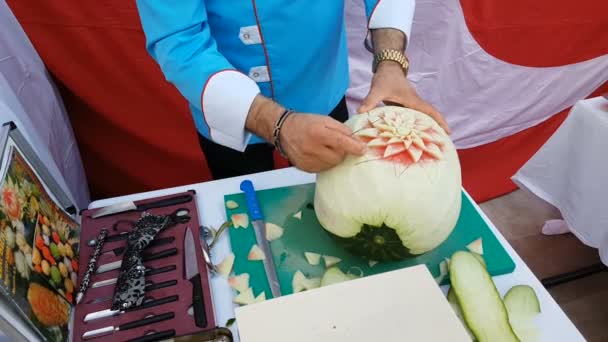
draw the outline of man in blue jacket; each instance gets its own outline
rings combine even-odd
[[[212,174],[216,179],[269,170],[273,167],[272,149],[276,148],[297,168],[310,172],[318,172],[332,167],[344,159],[347,153],[362,154],[365,147],[343,123],[349,117],[344,98],[349,82],[349,77],[343,0],[136,0],[146,40],[146,49],[159,65],[167,80],[175,86],[188,102],[199,134],[199,140]],[[381,102],[418,109],[432,116],[447,130],[447,126],[440,113],[419,97],[407,79],[408,61],[404,52],[411,29],[415,0],[365,0],[369,32],[365,45],[374,55],[374,74],[369,92],[358,112],[369,111]]]

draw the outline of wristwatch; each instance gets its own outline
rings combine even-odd
[[[372,67],[372,71],[375,73],[380,62],[388,60],[396,62],[400,64],[405,74],[407,75],[409,68],[409,61],[406,55],[402,52],[398,50],[389,49],[385,49],[375,54]]]

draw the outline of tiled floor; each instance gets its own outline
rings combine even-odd
[[[481,204],[483,210],[507,239],[535,274],[541,279],[594,264],[600,262],[597,250],[584,245],[571,234],[555,236],[546,236],[539,234],[545,221],[549,219],[560,218],[559,212],[552,207],[528,192],[519,190],[507,195]],[[589,342],[608,342],[608,272],[603,272],[576,281],[551,287],[549,291],[570,318]]]

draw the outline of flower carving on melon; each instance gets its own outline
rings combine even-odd
[[[443,149],[445,145],[445,139],[443,131],[433,119],[423,114],[409,110],[396,111],[386,110],[358,121],[353,132],[363,141],[367,144],[368,150],[367,155],[379,159],[394,162],[406,166],[425,161],[435,161],[443,159]]]

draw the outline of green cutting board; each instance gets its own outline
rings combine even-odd
[[[435,249],[425,254],[397,262],[378,263],[370,267],[368,260],[349,254],[323,229],[317,219],[313,208],[315,183],[256,191],[257,197],[266,222],[274,223],[284,228],[284,233],[282,237],[270,243],[281,289],[282,295],[292,294],[292,277],[298,269],[308,277],[321,277],[325,269],[323,258],[317,266],[309,265],[303,252],[310,252],[337,257],[343,260],[336,265],[343,271],[357,274],[361,273],[365,276],[425,263],[435,278],[440,275],[439,264],[458,250],[466,250],[466,245],[479,238],[483,239],[484,258],[490,274],[494,276],[512,272],[516,265],[464,193],[462,193],[462,208],[456,227],[446,241]],[[232,250],[235,256],[233,270],[235,275],[249,273],[251,286],[256,297],[264,290],[266,298],[273,298],[266,278],[262,261],[251,261],[247,259],[250,249],[256,242],[253,228],[250,221],[247,229],[230,227],[229,234]],[[231,220],[231,215],[248,212],[244,193],[225,195],[225,201],[232,200],[238,203],[238,207],[234,209],[226,209],[227,219]],[[445,277],[440,285],[449,284],[449,278]],[[301,219],[295,218],[294,214],[301,211]]]

